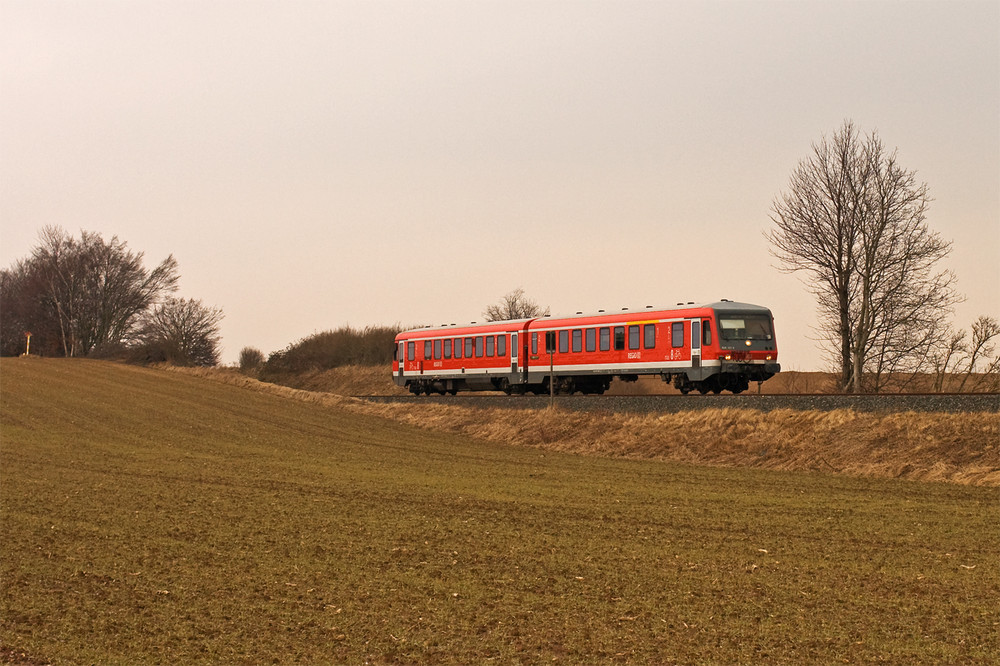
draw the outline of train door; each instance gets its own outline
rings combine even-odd
[[[404,370],[406,357],[405,352],[405,342],[400,342],[398,346],[398,377],[402,380],[404,376]]]
[[[696,319],[690,321],[691,331],[691,364],[692,368],[701,368],[701,319]]]
[[[537,359],[537,333],[529,334],[526,330],[522,338],[521,358],[522,378],[522,383],[526,384],[529,383],[529,378],[530,362],[532,358]],[[529,348],[529,337],[532,341],[530,351]]]
[[[511,369],[512,379],[515,377],[518,371],[518,358],[519,354],[518,343],[518,333],[511,333],[511,340],[510,348],[511,358]]]

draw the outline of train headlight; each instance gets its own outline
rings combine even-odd
[[[769,361],[773,360],[772,359],[772,354],[771,356],[770,354],[766,356],[766,360]]]
[[[745,344],[748,348],[749,347],[752,345],[752,341],[749,339],[748,338],[745,342]]]

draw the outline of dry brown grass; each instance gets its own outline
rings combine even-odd
[[[370,366],[351,365],[322,370],[317,370],[301,373],[280,375],[269,380],[281,385],[304,390],[333,393],[346,396],[359,395],[407,395],[409,391],[394,384],[391,375],[384,365]]]
[[[307,391],[258,382],[234,372],[206,369],[185,372],[303,401],[334,405],[364,414],[375,415],[429,429],[493,441],[585,455],[673,461],[703,465],[828,472],[854,476],[899,478],[1000,487],[1000,413],[871,413],[848,410],[822,411],[710,409],[672,414],[646,415],[573,412],[564,410],[480,409],[434,404],[375,404],[326,392]]]

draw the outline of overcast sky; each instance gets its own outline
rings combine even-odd
[[[728,299],[765,305],[774,310],[782,367],[810,371],[825,367],[815,342],[815,301],[799,278],[779,272],[764,240],[772,203],[812,145],[851,119],[866,133],[874,130],[932,192],[929,225],[955,244],[948,263],[968,300],[956,309],[955,324],[965,328],[980,314],[1000,315],[1000,2],[483,2],[179,2],[0,1],[0,266],[28,255],[44,225],[116,235],[154,265],[171,253],[180,261],[181,295],[223,308],[223,359],[233,363],[245,345],[274,352],[303,337],[343,325],[461,323],[482,319],[483,309],[517,286],[554,313]]]

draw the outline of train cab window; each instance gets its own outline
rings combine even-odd
[[[609,351],[611,347],[610,344],[610,327],[603,327],[599,329],[600,347],[599,347],[601,351]]]
[[[452,353],[452,340],[447,338],[444,342],[444,359],[451,359]]]
[[[474,339],[470,337],[465,339],[464,352],[464,356],[467,358],[473,358],[473,351]]]
[[[475,339],[475,356],[478,358],[482,358],[484,354],[484,341],[482,336],[477,336]]]
[[[582,343],[583,333],[581,329],[574,329],[572,332],[572,350],[575,354],[582,351]]]
[[[640,348],[640,326],[636,325],[629,325],[629,350],[636,350]]]
[[[424,342],[424,359],[428,360],[432,359],[432,349],[433,345],[432,341],[428,340]]]
[[[569,330],[563,330],[559,332],[559,346],[558,351],[561,353],[567,353],[569,348]]]
[[[654,349],[656,345],[656,324],[645,324],[643,332],[643,343],[645,349]]]
[[[684,346],[684,322],[673,322],[671,328],[672,347],[677,348]]]
[[[411,341],[407,343],[407,360],[411,361],[415,361],[415,342]]]
[[[439,339],[434,341],[433,345],[434,359],[439,361],[442,357],[442,340]]]
[[[625,349],[625,330],[624,326],[615,326],[614,329],[614,347],[616,351],[620,351]]]
[[[702,327],[702,332],[703,344],[706,346],[710,346],[712,343],[711,324],[711,320],[705,319],[707,320],[703,320]]]
[[[462,359],[462,339],[457,337],[454,341],[453,350],[454,348],[454,358],[458,359]]]
[[[585,348],[587,352],[592,352],[596,351],[596,329],[590,328],[592,329],[586,329],[585,344]]]
[[[486,357],[493,357],[495,350],[495,336],[488,336],[485,338],[486,348]]]
[[[538,355],[538,333],[531,333],[531,355]]]
[[[497,338],[497,345],[496,352],[498,357],[506,357],[506,335],[498,335]]]

